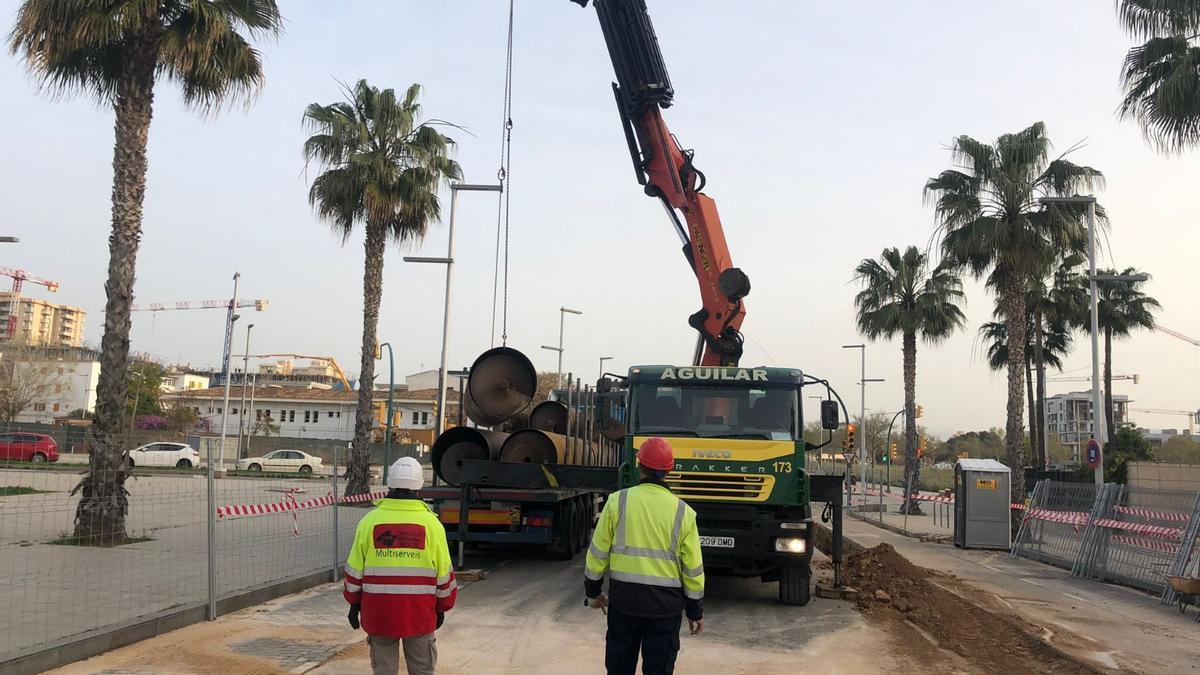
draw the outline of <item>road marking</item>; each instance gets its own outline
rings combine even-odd
[[[1062,592],[1063,596],[1088,604],[1097,604],[1090,600],[1070,593]]]
[[[1028,578],[1020,578],[1020,580],[1026,583],[1039,587],[1045,587],[1044,584],[1039,583]]]

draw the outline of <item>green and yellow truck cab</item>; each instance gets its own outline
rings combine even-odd
[[[634,454],[643,441],[656,435],[667,440],[675,453],[675,469],[665,478],[673,491],[695,509],[706,571],[778,581],[780,602],[804,606],[810,600],[813,535],[809,477],[805,469],[805,449],[800,391],[805,377],[799,369],[655,365],[632,367],[629,372],[629,402],[621,477],[622,487],[634,484],[639,479]]]

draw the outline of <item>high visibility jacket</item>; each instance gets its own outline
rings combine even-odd
[[[691,619],[701,619],[705,578],[694,510],[660,483],[646,481],[638,485],[612,494],[604,507],[586,557],[585,588],[589,597],[599,595],[604,576],[609,576],[610,605],[622,613],[646,617],[675,616],[684,610]]]
[[[424,635],[435,631],[437,614],[450,610],[456,601],[457,588],[444,528],[434,513],[419,499],[384,499],[359,522],[345,568],[344,598],[351,604],[361,604],[360,619],[362,627],[369,635],[396,638]]]

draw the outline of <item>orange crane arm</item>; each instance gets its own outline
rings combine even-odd
[[[1196,346],[1200,346],[1200,339],[1193,338],[1163,326],[1156,324],[1154,329],[1160,332],[1171,336]]]
[[[22,270],[0,267],[0,275],[7,276],[13,279],[12,292],[18,294],[21,290],[22,284],[26,281],[44,286],[51,292],[57,292],[60,285],[57,281],[47,280],[30,274]]]
[[[169,303],[150,303],[133,305],[130,311],[161,311],[207,309],[228,309],[231,300],[226,299],[222,300],[188,301]],[[253,308],[257,311],[264,311],[270,303],[264,299],[256,299],[252,300],[238,300],[237,308]]]
[[[746,311],[742,300],[750,291],[750,281],[744,272],[733,266],[715,201],[702,192],[706,182],[703,174],[693,166],[694,152],[682,148],[667,126],[661,111],[672,104],[673,92],[644,0],[595,0],[594,4],[618,81],[613,88],[637,178],[649,196],[660,198],[683,243],[684,254],[699,283],[703,306],[689,317],[689,323],[700,335],[693,361],[695,365],[736,366],[742,353],[741,325]],[[589,0],[572,0],[585,8]]]
[[[333,357],[314,356],[288,353],[277,353],[275,354],[257,354],[249,355],[249,358],[287,358],[300,359],[319,360],[328,362],[343,385],[344,389],[348,391],[352,390],[347,377],[337,362]],[[236,357],[240,357],[244,355],[233,355]]]

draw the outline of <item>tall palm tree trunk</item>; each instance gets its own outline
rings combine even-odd
[[[1111,356],[1112,348],[1112,329],[1105,327],[1104,332],[1104,366],[1103,377],[1106,432],[1107,438],[1111,439],[1114,432],[1114,408],[1112,390],[1112,360]]]
[[[383,226],[368,223],[366,228],[363,288],[364,304],[358,403],[355,422],[355,429],[347,475],[346,496],[366,493],[369,489],[369,455],[374,415],[373,392],[375,352],[379,314],[382,292],[384,255],[386,246],[386,232]]]
[[[919,461],[917,454],[918,433],[916,424],[915,405],[916,355],[916,333],[907,331],[903,334],[902,351],[905,404],[905,464],[904,477],[906,486],[912,486],[912,492],[918,491],[919,469]],[[912,493],[906,493],[902,513],[915,514],[921,513],[919,503],[912,499]]]
[[[1043,320],[1039,311],[1035,324],[1035,352],[1037,387],[1036,420],[1038,444],[1035,454],[1037,468],[1045,469],[1048,465],[1048,440],[1046,430],[1045,390],[1046,376],[1045,352],[1044,347],[1045,338]]]
[[[101,366],[97,387],[96,419],[85,437],[91,460],[88,473],[72,491],[82,493],[76,511],[74,535],[81,543],[105,545],[122,543],[126,537],[127,493],[124,487],[128,472],[122,446],[118,441],[128,389],[129,339],[136,257],[139,245],[147,168],[146,148],[151,121],[156,59],[154,41],[149,38],[130,47],[124,71],[119,78],[115,103],[115,131],[112,200],[112,229],[109,239],[110,255],[106,285],[106,305],[100,358]]]
[[[1034,366],[1033,359],[1027,357],[1025,370],[1026,384],[1026,392],[1028,404],[1028,414],[1029,426],[1028,435],[1030,442],[1030,451],[1031,455],[1036,456],[1038,447],[1038,432],[1036,420],[1037,413],[1034,392],[1034,383],[1035,379],[1033,374]]]
[[[1015,503],[1023,503],[1025,496],[1023,466],[1023,422],[1024,370],[1026,361],[1025,348],[1027,337],[1027,322],[1025,312],[1025,302],[1024,283],[1019,279],[1006,282],[1003,293],[1004,306],[1008,335],[1008,357],[1007,372],[1008,384],[1006,418],[1006,435],[1005,439],[1007,462],[1011,470],[1011,486],[1010,495]]]

